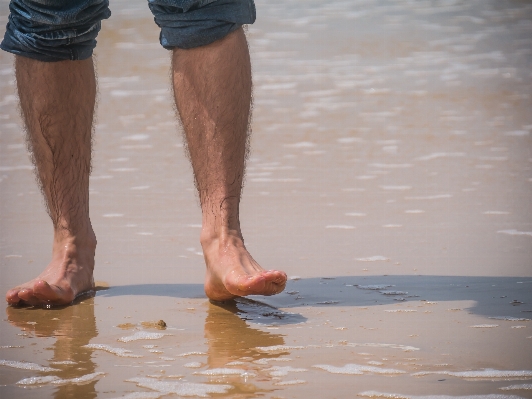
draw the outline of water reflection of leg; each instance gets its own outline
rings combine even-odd
[[[249,358],[249,360],[257,360],[261,358],[280,357],[280,353],[272,354],[266,354],[255,348],[262,347],[284,345],[284,340],[283,336],[279,334],[275,334],[251,327],[241,318],[237,314],[239,310],[235,301],[227,301],[223,303],[210,303],[208,313],[205,324],[205,336],[208,341],[208,360],[209,366],[215,368],[224,366],[229,362],[244,358]]]
[[[280,353],[266,355],[258,350],[256,347],[280,345],[284,345],[284,339],[281,335],[263,331],[249,326],[246,321],[238,316],[238,310],[236,302],[232,300],[221,303],[210,303],[205,323],[205,337],[208,342],[208,364],[210,369],[223,368],[232,361],[243,361],[242,365],[236,366],[250,371],[250,375],[254,374],[255,365],[250,363],[261,358],[273,358],[280,357]],[[263,393],[270,391],[257,385],[240,376],[226,376],[225,380],[235,387],[231,395],[245,395]]]
[[[92,350],[84,347],[97,333],[94,312],[94,298],[88,298],[76,305],[54,310],[45,310],[33,308],[20,308],[6,307],[7,319],[11,324],[37,337],[55,337],[56,341],[53,346],[54,354],[51,361],[50,366],[60,370],[53,374],[63,380],[81,377],[95,372],[95,365],[91,359]],[[84,384],[67,383],[59,385],[55,393],[55,398],[96,398],[95,381]]]

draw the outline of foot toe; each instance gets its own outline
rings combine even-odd
[[[266,286],[267,280],[264,275],[257,275],[252,277],[246,276],[241,276],[238,282],[237,287],[240,292],[240,295],[246,295],[264,290],[265,286]]]
[[[19,303],[21,300],[21,298],[19,296],[20,288],[16,288],[9,290],[6,294],[6,301],[10,304],[14,305]]]
[[[251,295],[274,295],[283,291],[285,287],[286,280],[286,276],[283,277],[284,273],[275,271],[267,271],[252,277],[246,276],[242,276],[238,281],[236,294],[240,296]]]
[[[285,272],[274,270],[270,270],[266,272],[265,273],[267,280],[275,284],[281,285],[285,284],[287,280],[287,276]]]
[[[18,296],[20,300],[28,304],[32,304],[36,301],[35,300],[33,293],[33,290],[32,290],[28,288],[23,288],[18,292]]]
[[[283,291],[285,287],[285,284],[280,284],[272,283],[270,289],[270,293],[267,295],[274,295],[279,293]]]

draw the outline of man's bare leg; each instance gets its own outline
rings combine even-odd
[[[6,299],[9,304],[69,304],[79,294],[94,288],[93,275],[96,240],[89,217],[89,201],[88,190],[91,156],[91,136],[96,90],[95,75],[92,59],[80,61],[43,62],[23,57],[16,56],[16,75],[21,107],[27,131],[29,144],[50,217],[54,228],[54,236],[51,262],[38,277],[7,292]]]
[[[251,95],[251,67],[246,39],[242,27],[224,38],[206,46],[187,50],[175,49],[173,53],[173,79],[175,100],[184,129],[201,205],[203,218],[202,223],[201,242],[207,267],[205,290],[208,297],[214,300],[223,300],[252,294],[271,295],[281,292],[286,285],[286,273],[274,270],[265,271],[251,256],[245,248],[240,228],[239,207],[247,148]]]

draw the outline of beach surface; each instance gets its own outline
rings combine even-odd
[[[79,297],[71,307],[46,309],[6,307],[0,322],[0,398],[144,398],[199,397],[228,398],[532,398],[532,3],[525,1],[470,0],[466,1],[256,1],[258,21],[247,29],[253,68],[254,96],[251,148],[241,209],[242,228],[247,247],[263,268],[285,270],[290,278],[285,291],[274,297],[250,297],[224,303],[210,303],[203,292],[204,262],[199,239],[201,216],[169,84],[170,54],[158,44],[158,29],[145,1],[111,1],[112,18],[103,22],[96,50],[99,96],[90,191],[91,219],[98,238],[95,296]],[[52,231],[28,155],[17,106],[12,55],[0,54],[0,293],[39,274],[50,258]],[[0,3],[0,25],[7,23],[7,1]]]

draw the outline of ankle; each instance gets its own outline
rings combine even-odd
[[[203,247],[209,246],[216,242],[219,245],[231,244],[233,242],[243,242],[243,239],[240,228],[240,223],[238,218],[238,214],[226,214],[222,212],[218,213],[204,211],[203,213],[202,228],[200,236],[200,241]]]
[[[220,226],[214,227],[203,224],[202,231],[200,237],[200,242],[204,250],[210,248],[214,245],[221,248],[226,247],[229,245],[236,246],[243,245],[243,238],[240,229],[231,229],[227,227],[222,227]]]
[[[97,242],[94,233],[79,235],[65,234],[65,232],[61,232],[54,236],[54,240],[52,254],[52,264],[68,273],[88,273],[91,277],[94,270],[94,260]]]
[[[54,229],[54,248],[67,248],[72,250],[81,249],[95,250],[97,243],[96,237],[91,225],[89,223],[88,227],[83,229],[78,229],[78,232],[63,228],[58,228]]]

